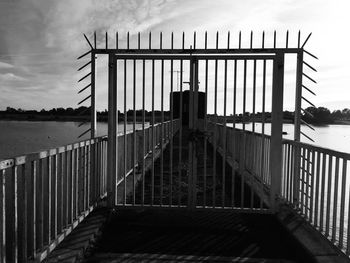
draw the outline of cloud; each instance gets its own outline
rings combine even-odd
[[[8,63],[4,62],[1,62],[0,60],[0,70],[3,69],[9,69],[14,68],[14,66]]]
[[[19,81],[25,81],[26,79],[22,77],[16,75],[12,73],[8,73],[4,74],[0,74],[0,80],[1,82],[6,81],[4,82]]]

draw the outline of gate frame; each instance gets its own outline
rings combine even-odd
[[[151,47],[151,32],[149,35],[149,49],[140,49],[140,32],[138,35],[138,49],[130,49],[129,40],[129,31],[127,34],[127,49],[120,49],[118,46],[118,33],[116,33],[116,48],[108,48],[108,36],[106,32],[105,49],[97,48],[96,42],[96,31],[94,34],[94,47],[84,33],[84,36],[91,49],[87,52],[78,58],[79,60],[91,53],[91,61],[83,66],[82,68],[90,64],[91,72],[80,80],[82,80],[91,75],[91,95],[82,102],[91,97],[91,123],[90,134],[91,138],[96,137],[96,126],[97,120],[96,116],[95,73],[95,63],[96,55],[108,55],[109,72],[108,77],[108,159],[108,177],[107,181],[108,189],[108,205],[113,207],[116,203],[116,190],[117,166],[116,153],[118,145],[117,134],[117,93],[115,92],[116,82],[116,57],[127,59],[142,59],[149,57],[154,60],[159,59],[168,60],[188,57],[191,61],[191,65],[197,63],[201,59],[223,59],[223,57],[229,59],[235,55],[244,54],[243,56],[253,57],[257,59],[261,56],[273,56],[272,116],[271,125],[271,146],[270,153],[271,159],[270,164],[271,178],[271,207],[274,212],[278,210],[278,202],[281,191],[282,161],[282,144],[283,106],[283,93],[284,85],[283,81],[284,73],[284,56],[287,54],[297,54],[296,87],[295,99],[294,132],[294,141],[300,142],[300,134],[306,135],[300,131],[301,115],[302,84],[303,66],[303,52],[317,59],[317,58],[303,48],[311,36],[311,32],[301,46],[300,43],[300,30],[298,34],[298,48],[288,48],[288,32],[287,30],[286,41],[286,48],[276,48],[276,32],[274,32],[274,48],[265,48],[265,33],[263,32],[262,48],[252,48],[253,34],[251,32],[250,48],[241,48],[241,32],[239,35],[239,48],[229,48],[229,32],[228,35],[228,49],[218,48],[218,40],[219,34],[216,35],[216,49],[207,49],[207,32],[205,35],[205,49],[196,49],[196,33],[194,33],[194,39],[193,48],[184,48],[184,43],[185,35],[183,32],[182,49],[173,49],[173,33],[171,36],[171,49],[162,49],[162,32],[160,35],[160,49],[155,49]],[[294,151],[294,170],[296,183],[298,182],[300,170],[297,168],[300,161],[300,150]],[[192,77],[190,88],[193,102],[198,101],[198,85],[194,86],[194,81],[198,76],[198,71],[195,78]],[[298,203],[298,193],[296,188],[294,189],[294,200]],[[191,126],[196,127],[197,120],[193,119]]]

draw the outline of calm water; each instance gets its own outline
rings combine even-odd
[[[88,138],[88,135],[82,138],[78,139],[79,135],[89,128],[88,124],[78,128],[79,123],[75,122],[41,122],[19,121],[0,121],[0,159],[22,155],[26,153],[38,151],[65,145],[71,143]],[[350,152],[350,125],[330,125],[328,126],[316,127],[316,131],[312,131],[305,127],[301,129],[316,141],[313,143],[304,138],[301,139],[305,142],[315,144],[324,147],[346,152]],[[283,137],[289,139],[293,138],[293,124],[285,124],[283,130],[289,133]],[[98,123],[98,136],[107,135],[107,123]],[[261,124],[256,124],[255,129],[257,132],[261,130]],[[270,124],[266,124],[266,133],[269,134],[270,128]],[[251,130],[252,124],[247,124],[246,129]],[[128,125],[127,129],[131,129],[133,125]],[[241,125],[237,125],[237,128],[241,128]]]

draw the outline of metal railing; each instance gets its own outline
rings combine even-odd
[[[350,232],[350,173],[348,167],[350,163],[350,154],[324,148],[308,144],[284,139],[282,153],[282,176],[280,198],[280,203],[287,203],[318,231],[323,234],[326,238],[346,254],[350,256],[350,244],[349,240]],[[238,173],[242,180],[241,191],[241,205],[243,209],[244,197],[244,183],[249,185],[259,196],[261,201],[268,205],[271,184],[270,161],[270,136],[225,126],[219,123],[209,122],[208,129],[212,134],[216,128],[216,135],[215,140],[209,139],[210,144],[216,143],[218,152],[222,156],[226,156],[226,160]],[[252,204],[253,197],[249,197]]]
[[[57,148],[0,161],[0,178],[1,182],[0,197],[0,207],[1,211],[0,226],[1,262],[25,262],[30,258],[41,261],[51,252],[62,239],[66,236],[89,214],[106,192],[106,169],[107,137],[100,137]]]
[[[239,189],[240,195],[238,203],[232,200],[233,207],[237,209],[244,209],[248,208],[268,212],[267,206],[269,205],[269,188],[271,184],[270,161],[270,136],[225,126],[224,124],[209,121],[208,126],[208,131],[215,136],[210,136],[209,141],[212,145],[216,145],[218,153],[220,154],[224,161],[229,163],[233,170],[231,183],[232,199],[234,199],[235,193],[232,192]],[[238,182],[233,178],[237,176],[235,173],[237,171],[240,178],[240,185],[234,185]],[[245,194],[246,184],[251,188],[249,196]],[[258,205],[254,205],[254,199],[257,195],[259,198]],[[224,190],[227,187],[223,185]]]
[[[0,262],[25,262],[29,260],[42,261],[98,204],[107,195],[107,135],[56,148],[0,161]],[[117,137],[120,144],[120,152],[127,148],[126,154],[119,154],[117,160],[119,164],[125,163],[127,173],[124,175],[124,167],[120,165],[118,172],[118,186],[123,184],[134,169],[142,165],[153,150],[160,145],[162,140],[169,140],[172,135],[171,128],[178,129],[178,121],[174,120],[173,126],[170,121],[153,125],[132,131],[128,131],[124,141],[124,133],[118,133]],[[138,160],[133,159],[135,149],[139,150],[135,154]],[[122,143],[127,141],[126,148]]]
[[[290,204],[316,229],[340,249],[348,255],[350,255],[350,243],[348,240],[350,232],[349,222],[350,204],[350,175],[348,167],[350,162],[350,154],[324,148],[304,143],[297,142],[289,140],[284,140],[283,153],[282,199]]]

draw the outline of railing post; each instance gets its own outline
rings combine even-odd
[[[300,137],[301,115],[301,109],[302,87],[302,82],[303,60],[303,53],[302,48],[297,55],[296,81],[296,88],[295,105],[294,128],[294,141],[300,142]],[[299,200],[299,192],[298,194],[299,188],[300,166],[301,150],[298,143],[294,148],[293,159],[294,157],[293,170],[293,204],[298,206]]]
[[[271,182],[270,199],[271,209],[276,212],[278,208],[278,197],[281,193],[282,164],[282,137],[283,115],[283,101],[284,67],[284,54],[277,51],[273,64],[273,76],[272,99],[272,111],[271,136],[270,159]]]
[[[116,190],[117,168],[117,162],[118,164],[117,155],[118,144],[117,131],[117,117],[118,119],[117,110],[117,85],[116,76],[117,72],[116,65],[116,59],[114,54],[110,54],[108,63],[109,67],[108,78],[109,82],[108,83],[108,147],[107,170],[107,190],[108,206],[112,207],[116,205]]]

